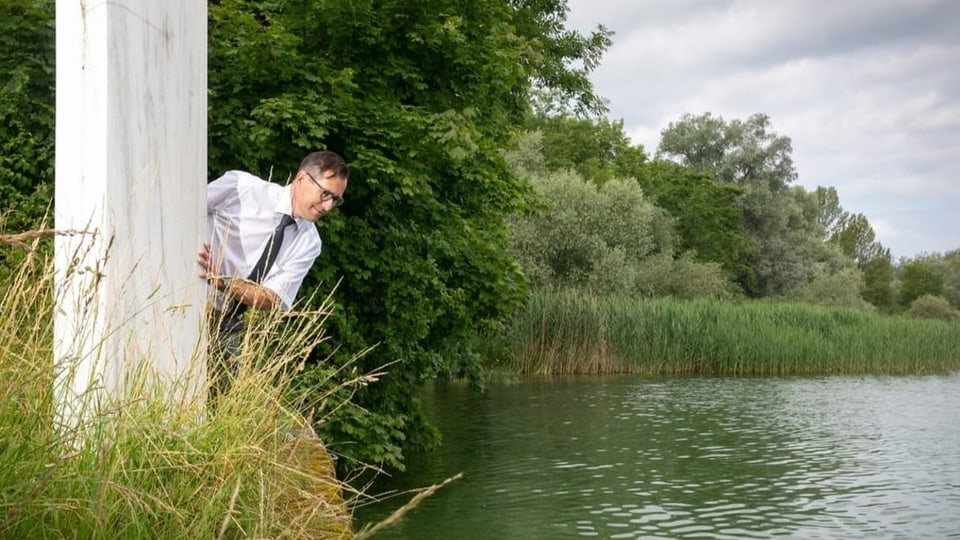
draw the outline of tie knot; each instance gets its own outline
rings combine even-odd
[[[283,214],[280,224],[280,227],[284,229],[290,225],[294,224],[295,222],[294,218],[292,216],[287,214]]]

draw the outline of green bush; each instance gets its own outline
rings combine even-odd
[[[671,297],[680,299],[703,298],[729,299],[736,296],[736,287],[728,280],[726,272],[719,263],[709,263],[697,262],[692,253],[687,253],[675,258],[666,253],[649,257],[638,263],[634,289],[645,297]]]
[[[860,295],[864,288],[864,280],[863,273],[855,267],[849,267],[833,273],[820,273],[810,282],[785,294],[786,298],[812,304],[837,307],[849,307],[868,310],[876,309]]]
[[[733,294],[726,273],[719,264],[697,262],[691,253],[675,257],[673,221],[666,212],[649,202],[639,185],[632,180],[608,180],[599,186],[570,171],[532,175],[531,184],[544,201],[544,210],[536,215],[517,217],[511,221],[511,248],[533,288],[544,290],[577,290],[593,294],[654,297],[669,296],[682,298],[703,297],[729,297]],[[530,163],[528,148],[522,156],[514,157],[514,163]]]
[[[663,214],[645,199],[639,185],[633,182],[612,180],[599,187],[586,181],[576,173],[570,171],[533,177],[530,182],[546,203],[547,210],[537,216],[514,218],[511,222],[512,237],[511,245],[532,286],[550,289],[565,288],[581,288],[595,292],[609,293],[628,292],[635,278],[636,262],[656,251],[664,244],[670,245],[668,239],[655,237],[655,220],[664,219]]]
[[[953,307],[948,300],[940,296],[926,294],[914,300],[906,312],[907,316],[920,319],[934,319],[950,321],[960,319],[960,312]]]

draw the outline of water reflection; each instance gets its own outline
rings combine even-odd
[[[766,538],[779,535],[800,538],[960,538],[960,376],[941,377],[776,379],[640,379],[628,377],[549,379],[493,386],[481,397],[459,384],[437,385],[423,394],[428,413],[446,435],[442,448],[413,459],[408,473],[377,486],[381,490],[399,490],[430,485],[463,470],[465,477],[428,499],[380,538]],[[405,498],[358,510],[358,520],[377,520],[404,502]]]

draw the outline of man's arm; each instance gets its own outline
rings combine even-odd
[[[212,286],[222,291],[233,299],[256,309],[267,310],[279,307],[281,303],[279,295],[270,289],[251,281],[229,276],[223,276],[216,270],[211,252],[211,246],[209,242],[204,242],[203,247],[198,252],[197,261],[201,268],[200,277],[204,279]]]

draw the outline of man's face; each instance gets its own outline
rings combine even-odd
[[[295,217],[314,222],[340,204],[348,183],[344,178],[336,176],[333,171],[323,171],[318,174],[313,174],[305,170],[299,171],[292,187],[292,206]]]

